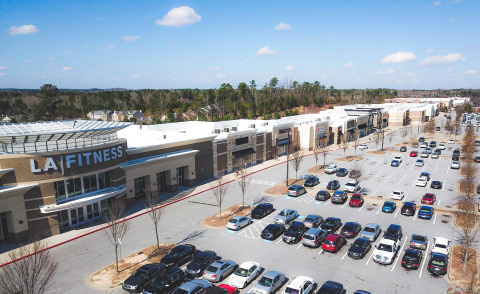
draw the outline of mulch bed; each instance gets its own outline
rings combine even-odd
[[[318,174],[323,174],[327,166],[320,165],[309,169],[308,171],[309,173]]]
[[[354,160],[359,161],[363,159],[363,157],[361,156],[349,156],[345,157],[337,158],[336,161],[340,161],[349,162]]]
[[[475,227],[477,218],[474,214],[470,214],[468,217],[468,224],[467,221],[467,214],[460,212],[456,212],[456,217],[455,224],[456,226],[464,228],[468,226],[470,228],[471,228]]]
[[[206,219],[202,222],[205,226],[213,228],[225,228],[225,227],[227,223],[232,217],[237,216],[244,216],[249,214],[250,212],[250,206],[246,205],[247,206],[235,205],[234,205],[222,211],[222,218],[220,218],[220,213],[218,213]]]
[[[466,181],[464,180],[460,180],[457,187],[457,191],[462,194],[466,194],[467,186],[468,188]],[[471,193],[476,193],[476,187],[475,183],[470,183],[470,189]]]
[[[282,182],[264,191],[265,194],[275,196],[281,196],[287,193],[287,191],[288,187],[285,184],[285,182]],[[300,179],[289,179],[288,182],[288,186],[295,184],[303,185],[304,181]]]
[[[462,246],[454,246],[453,251],[451,255],[451,266],[449,276],[454,285],[458,286],[463,288],[472,282],[472,278],[475,279],[474,285],[477,285],[479,277],[476,270],[477,266],[477,259],[476,252],[473,248],[469,248],[469,255],[471,254],[472,256],[467,262],[466,272],[463,272],[463,265],[464,267],[462,256]]]

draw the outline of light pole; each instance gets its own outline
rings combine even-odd
[[[288,182],[289,176],[289,143],[290,139],[289,135],[290,129],[288,129],[287,132],[287,158],[286,165],[287,163],[286,176],[286,185],[288,188],[289,184]]]

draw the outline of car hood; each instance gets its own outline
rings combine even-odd
[[[193,271],[195,272],[200,270],[204,267],[204,263],[200,263],[194,262],[196,263],[192,263],[188,264],[187,268],[185,269],[188,271]]]
[[[254,287],[253,291],[250,292],[255,293],[255,291],[266,293],[270,291],[271,289],[271,287],[264,286],[259,284],[258,284]]]
[[[263,210],[261,209],[253,209],[252,212],[252,214],[259,213],[259,214],[263,213]]]
[[[247,277],[241,277],[237,275],[233,274],[232,274],[229,279],[227,284],[234,286],[238,288],[242,287],[244,283],[247,279]]]
[[[374,253],[372,254],[375,255],[376,255],[388,257],[390,258],[394,256],[394,252],[388,252],[381,250],[375,249]]]
[[[288,216],[287,219],[285,216],[278,216],[278,214],[275,218],[276,221],[284,222],[286,219],[288,220]]]
[[[295,237],[300,233],[298,232],[292,232],[286,231],[284,234],[284,236],[289,237]]]
[[[363,252],[363,248],[359,247],[350,247],[349,250],[349,252],[356,253],[361,253]]]
[[[360,235],[362,236],[360,237],[373,237],[371,238],[375,237],[375,233],[373,232],[362,231]]]
[[[132,276],[131,276],[125,280],[124,283],[124,284],[134,286],[140,285],[139,284],[144,280],[138,277]]]
[[[169,265],[177,262],[178,260],[175,258],[167,256],[165,256],[161,259],[161,263],[163,263],[167,265]]]

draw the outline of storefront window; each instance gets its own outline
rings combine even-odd
[[[140,177],[134,179],[134,185],[135,199],[140,199],[145,197],[146,179],[146,177]]]
[[[63,228],[69,227],[69,221],[68,214],[68,210],[63,210],[58,213],[59,215],[59,223],[60,229],[65,229]]]
[[[164,170],[163,172],[159,172],[156,174],[157,186],[157,193],[160,193],[165,191],[166,183],[166,173]]]
[[[5,212],[1,212],[3,213],[0,213],[0,245],[9,241],[9,234],[7,221],[7,217]]]
[[[99,173],[98,176],[98,181],[99,189],[102,189],[106,187],[110,187],[110,179],[108,171],[103,173]]]
[[[56,200],[66,199],[65,186],[65,182],[63,181],[59,181],[54,183],[55,194]]]

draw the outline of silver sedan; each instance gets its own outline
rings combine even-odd
[[[281,288],[285,281],[285,276],[283,273],[276,271],[268,271],[259,281],[255,286],[250,292],[250,293],[257,294],[269,294],[273,293],[279,289]]]
[[[203,275],[203,279],[213,282],[218,282],[222,280],[229,275],[236,269],[238,265],[234,262],[230,260],[222,260],[220,261],[215,261],[204,271]]]
[[[245,227],[251,223],[251,219],[249,217],[243,216],[235,216],[229,220],[226,226],[228,229],[233,230],[239,230],[244,227]]]
[[[304,223],[305,227],[310,228],[316,228],[323,222],[323,218],[321,216],[317,215],[309,215],[305,218]]]

